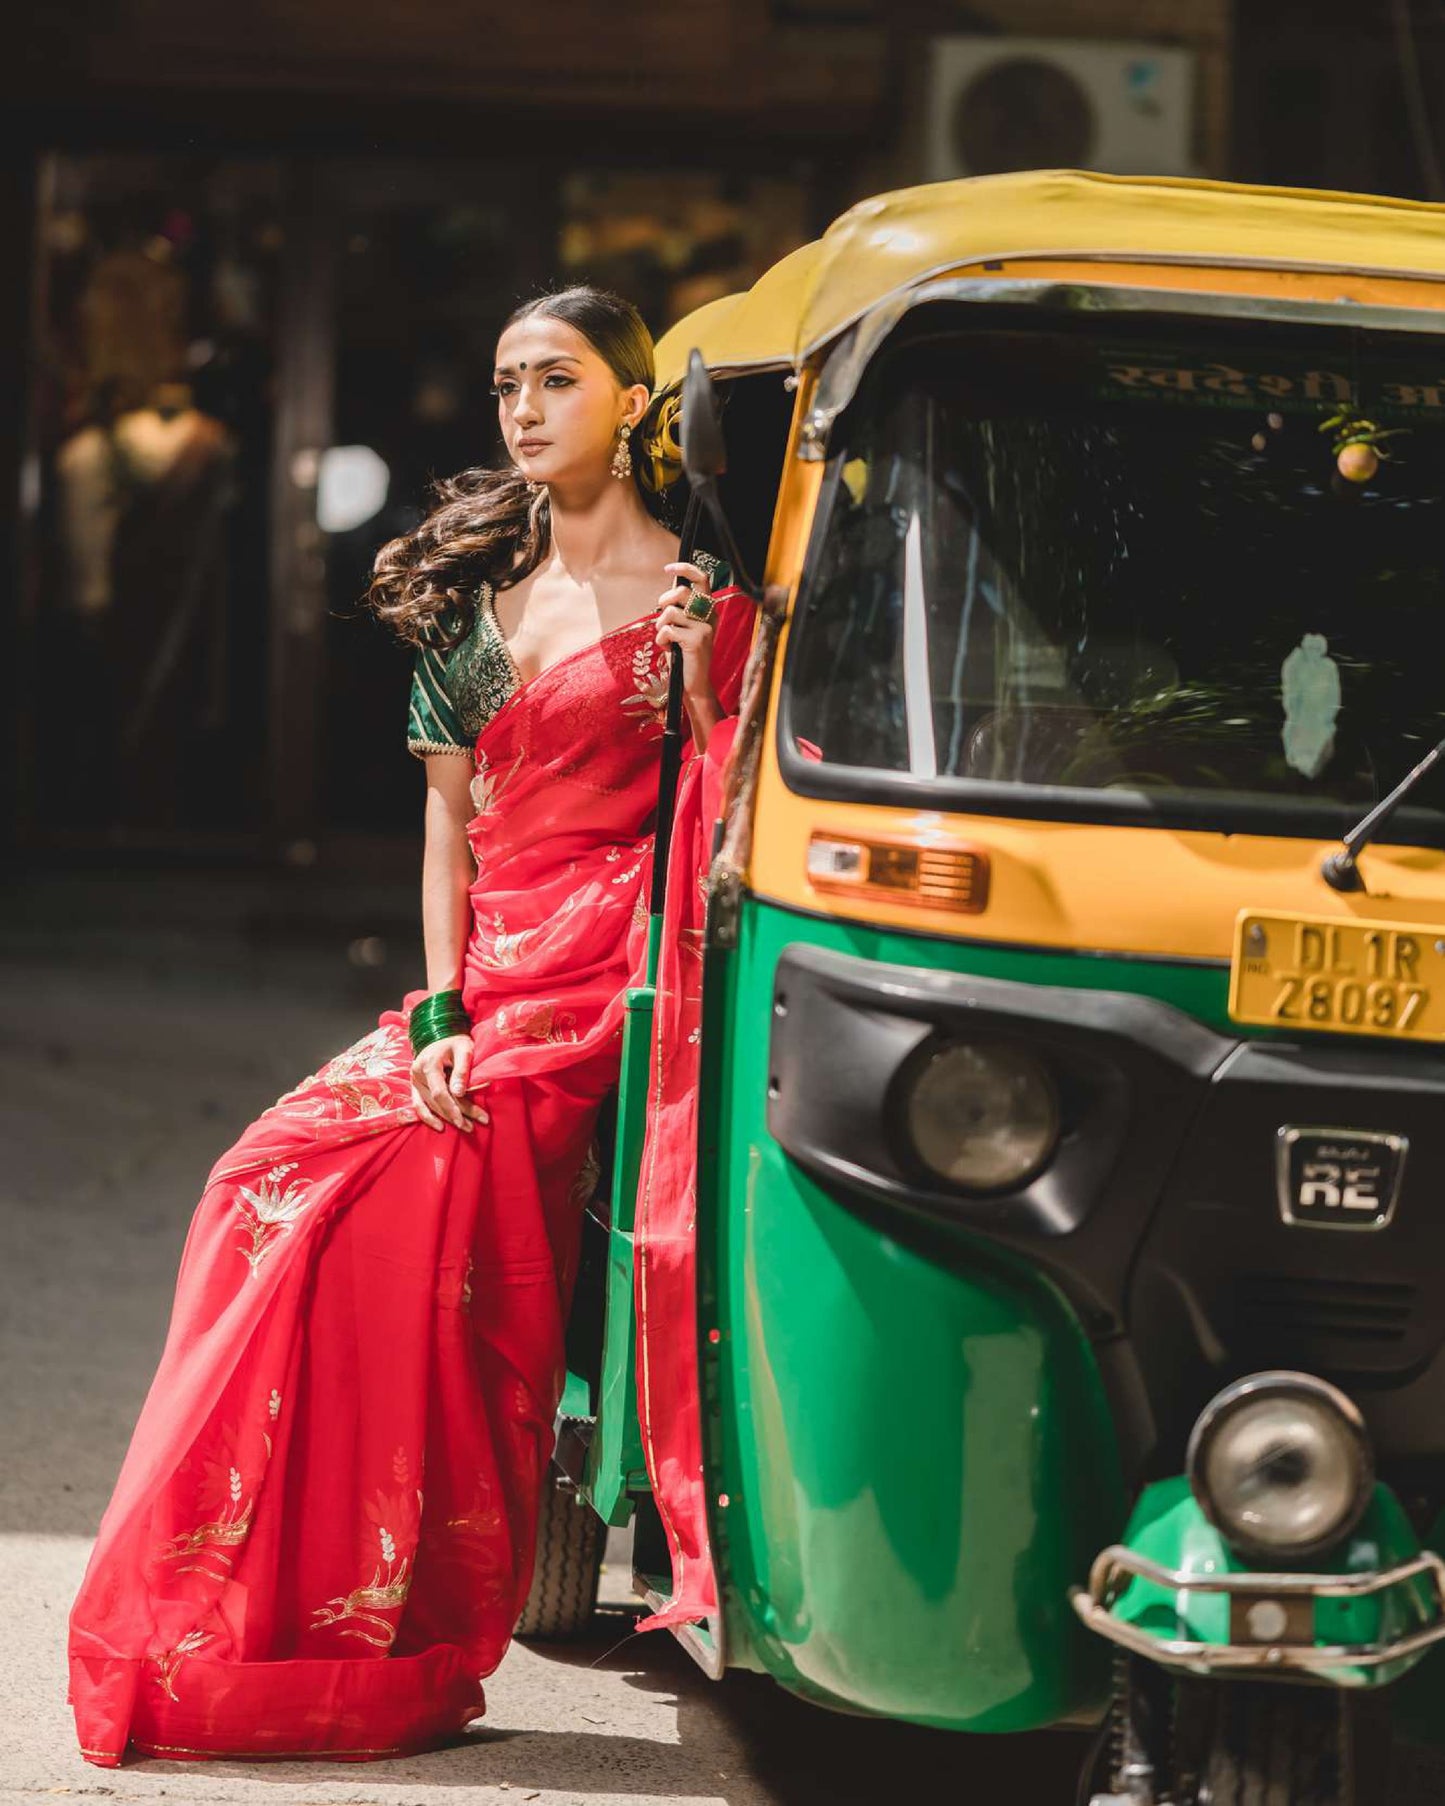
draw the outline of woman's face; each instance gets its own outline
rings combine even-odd
[[[498,341],[494,379],[500,425],[508,453],[527,480],[548,484],[593,483],[607,475],[621,422],[638,423],[650,396],[645,384],[623,389],[604,359],[580,332],[560,319],[534,314],[508,328]]]

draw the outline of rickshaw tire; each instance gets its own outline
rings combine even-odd
[[[514,1631],[517,1638],[567,1642],[587,1635],[595,1613],[607,1529],[595,1512],[576,1492],[549,1479],[541,1500],[533,1575],[528,1596]]]
[[[1197,1787],[1181,1798],[1192,1806],[1361,1806],[1352,1760],[1353,1720],[1350,1698],[1333,1688],[1286,1682],[1213,1681],[1186,1683],[1206,1708],[1199,1726],[1206,1739],[1201,1749]],[[1205,1688],[1212,1697],[1212,1708],[1199,1692]]]
[[[1388,1735],[1388,1702],[1308,1684],[1172,1677],[1142,1658],[1130,1655],[1119,1662],[1111,1709],[1091,1747],[1078,1792],[1080,1806],[1092,1802],[1169,1802],[1171,1806],[1381,1806],[1390,1796],[1388,1750],[1365,1729]],[[1160,1689],[1169,1693],[1168,1724],[1159,1708]]]

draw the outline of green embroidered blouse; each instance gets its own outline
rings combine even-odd
[[[495,615],[493,586],[484,580],[478,591],[473,624],[467,636],[449,651],[430,645],[418,646],[413,662],[406,747],[420,758],[433,753],[453,753],[471,756],[477,735],[522,681]],[[693,559],[709,576],[712,589],[722,588],[730,580],[726,565],[712,555],[698,551]]]
[[[476,735],[521,681],[494,614],[492,585],[484,581],[478,592],[471,632],[449,651],[428,645],[419,646],[414,657],[409,706],[407,748],[417,757],[434,753],[456,753],[471,756]]]

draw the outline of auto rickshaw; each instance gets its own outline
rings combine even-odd
[[[755,284],[686,320],[659,344],[659,386],[680,391],[688,473],[758,596],[759,628],[709,888],[696,1223],[698,1404],[718,1609],[676,1629],[710,1673],[751,1667],[822,1705],[973,1732],[1100,1726],[1080,1797],[1096,1802],[1348,1802],[1374,1797],[1443,1736],[1445,1608],[1445,1060],[1445,208],[1370,197],[1046,171],[916,187],[862,202]],[[637,1434],[629,1124],[646,1105],[624,1072],[618,1166],[559,1428],[555,1554],[584,1520],[637,1521],[637,1586],[657,1605],[670,1591]],[[559,1628],[559,1555],[530,1627]]]

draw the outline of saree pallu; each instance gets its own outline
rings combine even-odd
[[[435,1747],[484,1710],[483,1680],[501,1660],[530,1584],[537,1513],[564,1375],[563,1334],[577,1264],[581,1211],[597,1177],[592,1137],[600,1104],[618,1076],[626,988],[642,977],[667,658],[648,615],[553,665],[511,695],[477,736],[468,838],[477,865],[462,987],[475,1049],[467,1087],[489,1115],[469,1133],[420,1124],[410,1099],[408,1019],[422,989],[263,1112],[213,1165],[184,1241],[166,1341],[69,1616],[69,1693],[82,1754],[95,1765],[119,1766],[128,1748],[161,1757],[323,1757],[363,1760]],[[681,779],[665,943],[700,947],[700,841],[706,759],[686,758]],[[734,708],[754,615],[743,596],[719,591],[712,678],[725,711]],[[666,1010],[658,1071],[696,1072],[696,1005]],[[657,1469],[686,1526],[701,1476],[676,1474],[675,1426],[653,1424]],[[653,1323],[696,1373],[692,1302],[662,1285],[687,1320]]]

